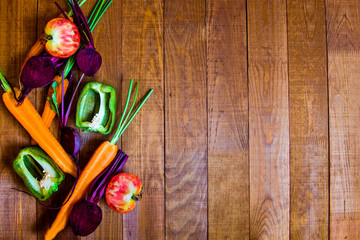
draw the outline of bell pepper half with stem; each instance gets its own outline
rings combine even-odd
[[[77,167],[73,160],[71,159],[61,145],[46,126],[45,126],[44,122],[39,114],[27,97],[24,98],[24,102],[19,106],[15,96],[19,96],[21,90],[14,88],[8,83],[0,68],[0,78],[1,86],[5,92],[2,96],[3,101],[6,107],[18,121],[27,131],[30,135],[38,144],[53,160],[63,171],[70,174],[75,177],[77,176]]]
[[[65,176],[63,172],[41,148],[37,146],[29,146],[21,149],[17,156],[13,162],[13,168],[16,172],[22,179],[24,183],[33,196],[37,198],[38,200],[43,201],[47,200],[51,196],[53,192],[58,190],[58,185],[64,180]]]
[[[76,126],[86,132],[90,130],[91,131],[98,132],[104,135],[109,134],[112,130],[115,122],[116,108],[116,93],[114,88],[110,85],[97,82],[88,82],[84,87],[80,95],[77,106],[76,119]]]

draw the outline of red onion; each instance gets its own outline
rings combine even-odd
[[[23,87],[19,96],[16,100],[21,104],[25,98],[30,92],[32,89],[37,88],[44,87],[52,82],[55,76],[56,72],[54,63],[49,57],[45,56],[33,56],[27,61],[23,69],[20,77]]]

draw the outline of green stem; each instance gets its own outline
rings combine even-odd
[[[151,89],[146,96],[139,106],[135,111],[125,126],[121,129],[120,136],[121,136],[131,122],[139,111],[143,105],[147,100],[149,98],[153,91],[153,89]]]
[[[0,68],[0,74],[1,86],[4,90],[6,92],[10,90],[11,90],[11,86],[10,85],[4,76],[2,71]]]
[[[114,144],[116,144],[116,143],[119,139],[121,135],[120,133],[121,131],[121,126],[127,109],[127,105],[128,106],[131,94],[132,85],[133,81],[133,79],[131,79],[129,88],[128,92],[127,99],[124,110],[123,111],[120,122],[119,123],[118,127],[114,136],[112,140],[110,141]]]
[[[76,61],[76,57],[78,52],[82,49],[83,49],[84,45],[85,44],[81,43],[77,52],[74,54],[68,59],[66,64],[64,68],[64,77],[67,78],[68,74],[69,74]]]
[[[89,29],[94,29],[97,24],[110,5],[112,2],[112,0],[108,2],[107,5],[104,6],[104,8],[101,13],[99,17],[94,19],[96,19],[96,21],[95,21],[91,24],[91,28]]]
[[[125,119],[122,123],[120,127],[120,129],[124,129],[122,128],[124,127],[126,123],[128,118],[130,115],[132,111],[134,106],[135,106],[137,95],[138,93],[139,83],[137,83],[136,90],[134,98],[133,103]],[[121,130],[120,131],[121,133]]]
[[[115,135],[111,141],[111,143],[116,144],[120,137],[129,125],[139,111],[143,105],[147,100],[152,93],[153,91],[153,89],[151,89],[145,97],[132,115],[128,121],[124,121],[124,122],[122,125],[122,121],[125,114],[130,97],[131,93],[131,83],[130,86],[126,104],[125,108],[123,112],[122,117]],[[128,114],[128,115],[131,114],[132,108],[131,108]],[[133,106],[135,104],[135,100],[134,102]],[[132,79],[131,82],[132,84]]]
[[[96,10],[98,7],[101,1],[97,1],[97,4],[96,4],[94,9],[91,14],[88,20],[88,23],[90,23],[92,18],[94,15],[96,11]]]
[[[92,22],[90,26],[91,27],[96,20],[98,16],[101,11],[102,7],[104,4],[104,2],[107,0],[102,0],[100,5],[97,9],[97,12],[95,8],[94,11],[95,13],[96,11],[96,13]],[[99,1],[100,3],[100,0]]]
[[[80,7],[87,1],[85,0],[81,0],[83,1],[79,0],[78,3]]]

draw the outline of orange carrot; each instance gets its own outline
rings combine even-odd
[[[132,110],[135,104],[136,100],[136,95],[138,91],[138,84],[137,87],[134,102],[127,115],[124,120],[125,114],[130,98],[132,86],[132,80],[131,80],[126,104],[119,124],[116,132],[111,142],[107,141],[104,142],[98,147],[81,173],[77,183],[71,197],[68,201],[60,210],[55,220],[50,229],[49,228],[45,235],[45,240],[50,240],[55,238],[58,233],[64,229],[70,217],[71,212],[75,204],[85,198],[90,189],[89,188],[94,179],[112,162],[116,155],[118,148],[116,143],[119,139],[121,135],[140,109],[152,92],[152,90],[146,95],[144,99],[140,104],[135,111],[131,114]],[[130,120],[127,120],[131,113]]]
[[[57,113],[53,110],[52,110],[50,102],[48,99],[49,97],[51,100],[52,95],[54,92],[53,88],[50,85],[48,92],[47,97],[42,115],[42,118],[46,126],[49,128],[56,114]],[[56,91],[56,99],[58,104],[60,104],[62,99],[61,97],[62,95],[62,77],[58,76],[57,75],[54,79],[54,82],[57,82],[57,85],[55,89]],[[67,79],[64,79],[64,95],[66,91],[69,83]]]
[[[47,98],[51,98],[54,91],[52,87],[53,86],[50,86],[48,92],[43,111],[42,116],[42,118],[46,127],[49,129],[53,120],[56,115],[56,111],[52,110],[50,102]],[[62,100],[61,96],[62,92],[62,79],[60,76],[56,76],[53,81],[56,81],[58,84],[55,89],[56,91],[56,99],[59,107],[60,104]],[[67,79],[64,79],[64,95],[66,91],[69,83]],[[31,139],[31,145],[37,145],[36,141],[33,139]]]
[[[45,125],[41,117],[30,101],[26,97],[23,103],[19,106],[14,96],[14,93],[11,87],[6,80],[0,69],[0,78],[3,88],[5,92],[2,96],[4,104],[7,108],[19,122],[27,131],[30,135],[39,145],[54,161],[63,171],[70,174],[76,178],[77,172],[77,166],[68,155],[57,140],[50,131]],[[14,88],[16,95],[20,95],[20,89]]]
[[[62,206],[57,216],[50,229],[46,232],[45,236],[45,240],[54,239],[58,233],[64,229],[69,219],[72,210],[75,204],[84,199],[87,194],[89,190],[90,185],[95,178],[109,165],[116,155],[118,149],[117,145],[113,144],[108,141],[104,142],[98,147],[81,173],[73,193],[71,197],[66,204]],[[67,200],[71,193],[70,192],[66,198]]]
[[[25,58],[21,67],[20,72],[21,73],[25,65],[29,58],[36,56],[40,54],[44,51],[45,47],[46,40],[43,33],[40,37],[31,48]]]

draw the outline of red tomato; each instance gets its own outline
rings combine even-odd
[[[49,21],[46,26],[44,30],[45,34],[45,38],[47,39],[45,46],[46,51],[51,55],[60,58],[68,58],[76,52],[79,47],[80,43],[80,35],[78,30],[75,24],[71,21],[67,19],[63,18],[56,18]]]
[[[137,176],[127,173],[120,173],[112,178],[106,189],[106,195],[105,193],[106,200],[111,209],[119,213],[126,213],[132,210],[135,206],[137,201],[141,200],[142,196],[142,184],[140,180]]]

